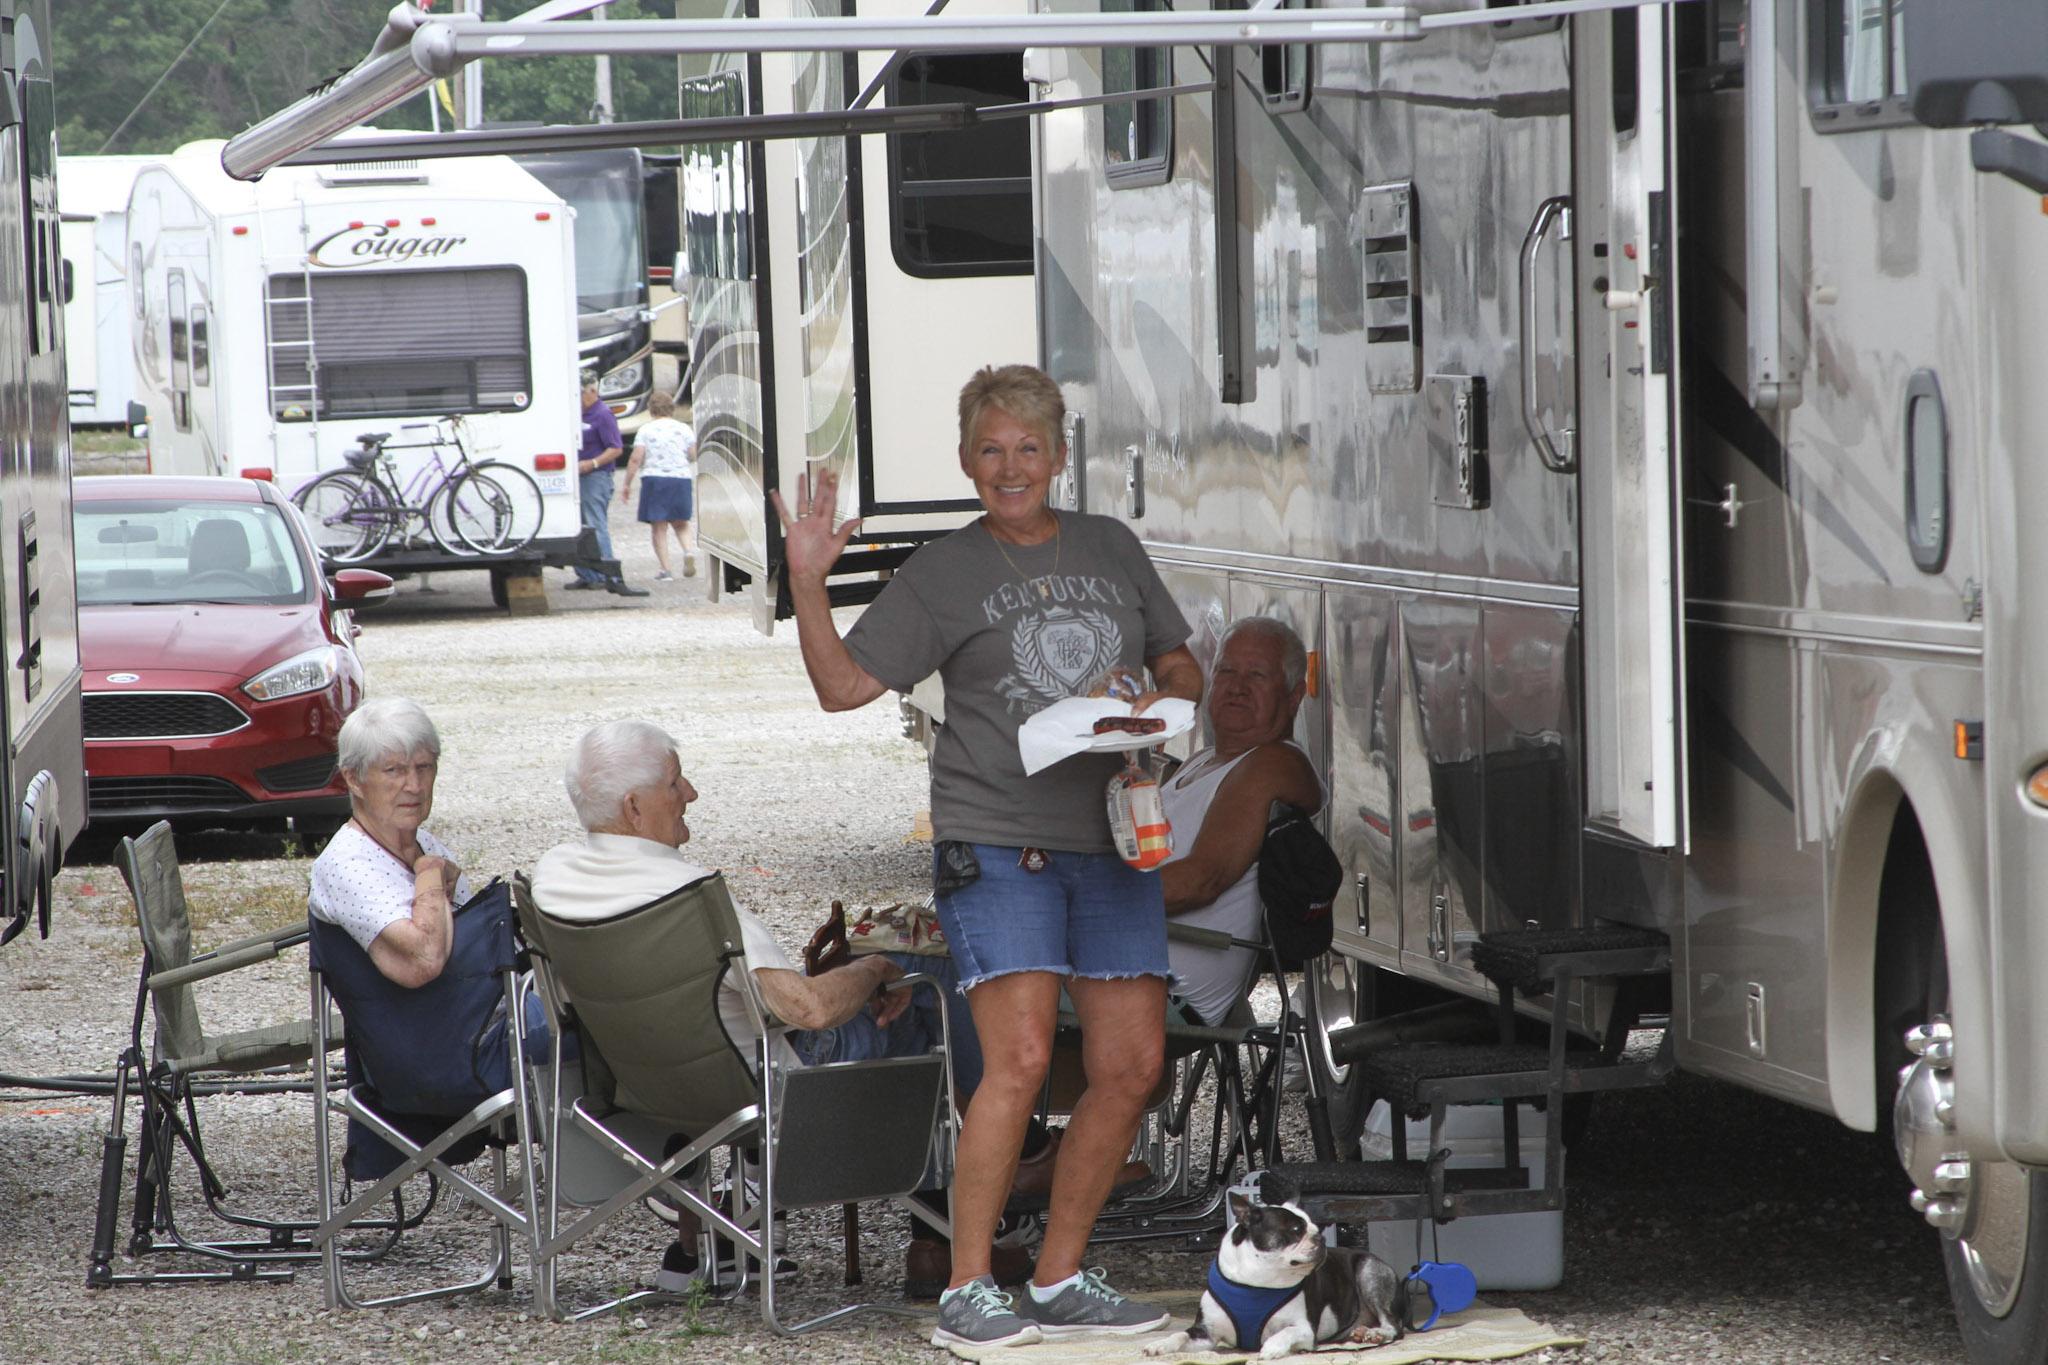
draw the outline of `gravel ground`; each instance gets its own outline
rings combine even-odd
[[[433,827],[477,874],[511,872],[575,829],[558,777],[567,741],[598,718],[640,713],[676,733],[701,800],[691,813],[696,857],[727,870],[737,893],[794,947],[836,896],[856,906],[920,894],[928,852],[910,834],[925,797],[922,764],[888,704],[828,717],[813,705],[790,630],[764,640],[737,605],[706,602],[702,577],[657,585],[642,528],[621,518],[614,527],[630,575],[656,592],[645,602],[551,590],[553,615],[515,620],[491,611],[481,575],[446,575],[369,614],[361,644],[376,692],[418,697],[434,714],[446,744]],[[1616,1362],[1939,1362],[1960,1359],[1934,1240],[1905,1205],[1903,1182],[1882,1146],[1831,1121],[1704,1080],[1684,1078],[1662,1091],[1606,1098],[1572,1157],[1564,1283],[1554,1292],[1489,1296],[1589,1341],[1533,1360]],[[9,1092],[0,1109],[0,1362],[171,1361],[589,1361],[782,1359],[880,1361],[935,1358],[910,1326],[874,1318],[794,1343],[767,1335],[752,1305],[662,1309],[565,1327],[534,1319],[523,1268],[513,1290],[432,1306],[329,1316],[313,1274],[289,1283],[84,1289],[106,1100]],[[124,1038],[138,957],[130,907],[102,843],[83,846],[61,878],[52,939],[0,952],[0,1070],[34,1076],[108,1070]],[[180,840],[199,941],[213,943],[302,915],[306,860],[281,839],[216,834]],[[304,1098],[214,1097],[200,1106],[207,1137],[232,1186],[261,1208],[309,1207],[310,1125]],[[201,992],[207,1024],[221,1031],[304,1013],[304,974],[296,957]],[[564,1269],[567,1283],[593,1294],[651,1272],[664,1239],[653,1218],[636,1213]],[[805,1264],[792,1309],[838,1301],[837,1214],[798,1214],[794,1249]],[[1099,1261],[1127,1288],[1185,1289],[1199,1284],[1203,1259],[1170,1249],[1105,1247]],[[472,1265],[480,1220],[440,1214],[408,1244],[408,1264]],[[903,1220],[877,1211],[864,1220],[868,1294],[898,1300]]]

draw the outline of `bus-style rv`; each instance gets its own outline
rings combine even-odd
[[[51,8],[46,0],[0,0],[0,71],[11,94],[0,122],[0,277],[15,282],[3,295],[7,324],[0,331],[0,397],[13,454],[0,469],[0,646],[5,650],[0,705],[6,741],[0,757],[0,944],[19,936],[32,923],[47,937],[55,874],[86,820],[81,678],[74,585],[69,392],[64,357],[65,272],[61,254]]]
[[[128,215],[127,271],[135,310],[134,369],[148,421],[151,472],[274,478],[287,493],[338,467],[366,431],[388,432],[402,485],[432,458],[452,465],[453,452],[427,449],[432,432],[405,427],[485,414],[497,447],[472,453],[529,471],[543,496],[539,532],[524,558],[560,564],[573,560],[580,531],[574,454],[579,418],[572,214],[561,199],[507,158],[394,159],[356,167],[285,167],[252,186],[221,171],[219,141],[190,144],[136,177]],[[501,575],[531,569],[409,544],[401,537],[363,564],[397,573],[488,567],[501,594]]]
[[[2048,833],[2048,617],[2029,606],[2048,552],[2028,522],[2048,490],[2034,447],[2048,420],[2034,323],[2048,311],[2041,205],[2048,179],[2048,11],[2033,0],[1710,0],[1487,5],[1442,0],[1372,11],[1282,3],[1208,19],[1160,0],[1118,3],[1119,31],[1086,0],[1047,0],[1026,24],[984,26],[977,45],[1029,51],[1039,352],[1073,409],[1064,505],[1129,520],[1196,620],[1200,645],[1252,612],[1291,619],[1316,653],[1300,734],[1334,792],[1326,822],[1351,875],[1336,907],[1336,949],[1311,966],[1312,1055],[1338,1140],[1356,1132],[1370,1040],[1393,1008],[1488,998],[1502,942],[1577,941],[1638,973],[1635,1014],[1661,1026],[1660,1060],[1894,1134],[1919,1209],[1938,1232],[1968,1357],[2008,1365],[2048,1358],[2048,941],[2038,932]],[[635,24],[630,39],[560,31],[517,39],[525,56],[632,43],[635,50],[748,52],[696,115],[716,120],[818,63],[770,64],[791,46],[964,50],[944,15],[879,37],[816,3],[772,33]],[[245,175],[318,138],[332,109],[410,93],[400,57],[437,76],[497,49],[493,25],[420,19],[408,50],[368,61],[340,88],[243,134],[227,154]],[[720,235],[721,279],[830,299],[788,274],[798,242],[761,233],[737,176],[767,173],[760,157],[699,164],[723,178],[732,212],[685,226]],[[1623,990],[1597,973],[1556,994],[1575,1030],[1609,1043]],[[912,377],[926,405],[987,356],[982,348]]]

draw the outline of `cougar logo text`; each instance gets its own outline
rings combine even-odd
[[[381,224],[364,224],[341,229],[320,240],[309,252],[310,264],[327,268],[347,268],[367,265],[400,263],[419,258],[446,256],[466,242],[466,237],[432,234],[403,235],[400,230]]]

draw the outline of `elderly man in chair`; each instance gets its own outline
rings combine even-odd
[[[538,862],[531,884],[535,903],[543,913],[564,920],[605,919],[654,901],[710,873],[680,851],[690,837],[685,813],[698,794],[682,772],[674,738],[648,721],[618,720],[596,725],[576,741],[567,764],[564,783],[586,836],[550,849]],[[814,977],[804,975],[758,917],[737,906],[747,960],[766,1005],[794,1029],[779,1042],[781,1061],[792,1066],[921,1054],[942,1041],[940,1007],[930,993],[890,988],[909,969],[939,976],[952,1020],[952,1070],[963,1100],[980,1078],[979,1044],[955,982],[950,957],[872,954]],[[906,1274],[907,1286],[936,1280],[943,1287],[950,1249],[920,1222],[914,1222]],[[754,1055],[759,1042],[736,982],[720,986],[719,1011],[728,1033],[745,1054]],[[680,1289],[700,1273],[686,1227],[665,1255],[658,1285]],[[1019,1248],[1005,1269],[1019,1281],[1030,1273],[1029,1257]]]
[[[1288,624],[1271,617],[1249,617],[1237,621],[1223,634],[1205,698],[1214,742],[1182,765],[1162,787],[1162,804],[1176,834],[1176,853],[1160,868],[1167,911],[1173,922],[1224,931],[1244,941],[1263,938],[1257,864],[1272,804],[1280,801],[1312,812],[1324,805],[1324,790],[1305,752],[1289,738],[1306,689],[1307,654],[1303,642]],[[1250,948],[1215,949],[1169,942],[1172,989],[1206,1024],[1221,1025],[1244,997],[1257,959]]]

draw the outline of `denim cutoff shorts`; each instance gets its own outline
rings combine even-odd
[[[966,886],[936,895],[935,907],[964,991],[991,977],[1026,971],[1048,971],[1064,976],[1107,980],[1169,975],[1165,912],[1160,876],[1132,868],[1114,853],[1046,852],[1044,868],[1034,873],[1020,866],[1022,848],[973,844],[981,875]],[[934,850],[934,878],[940,867]]]

